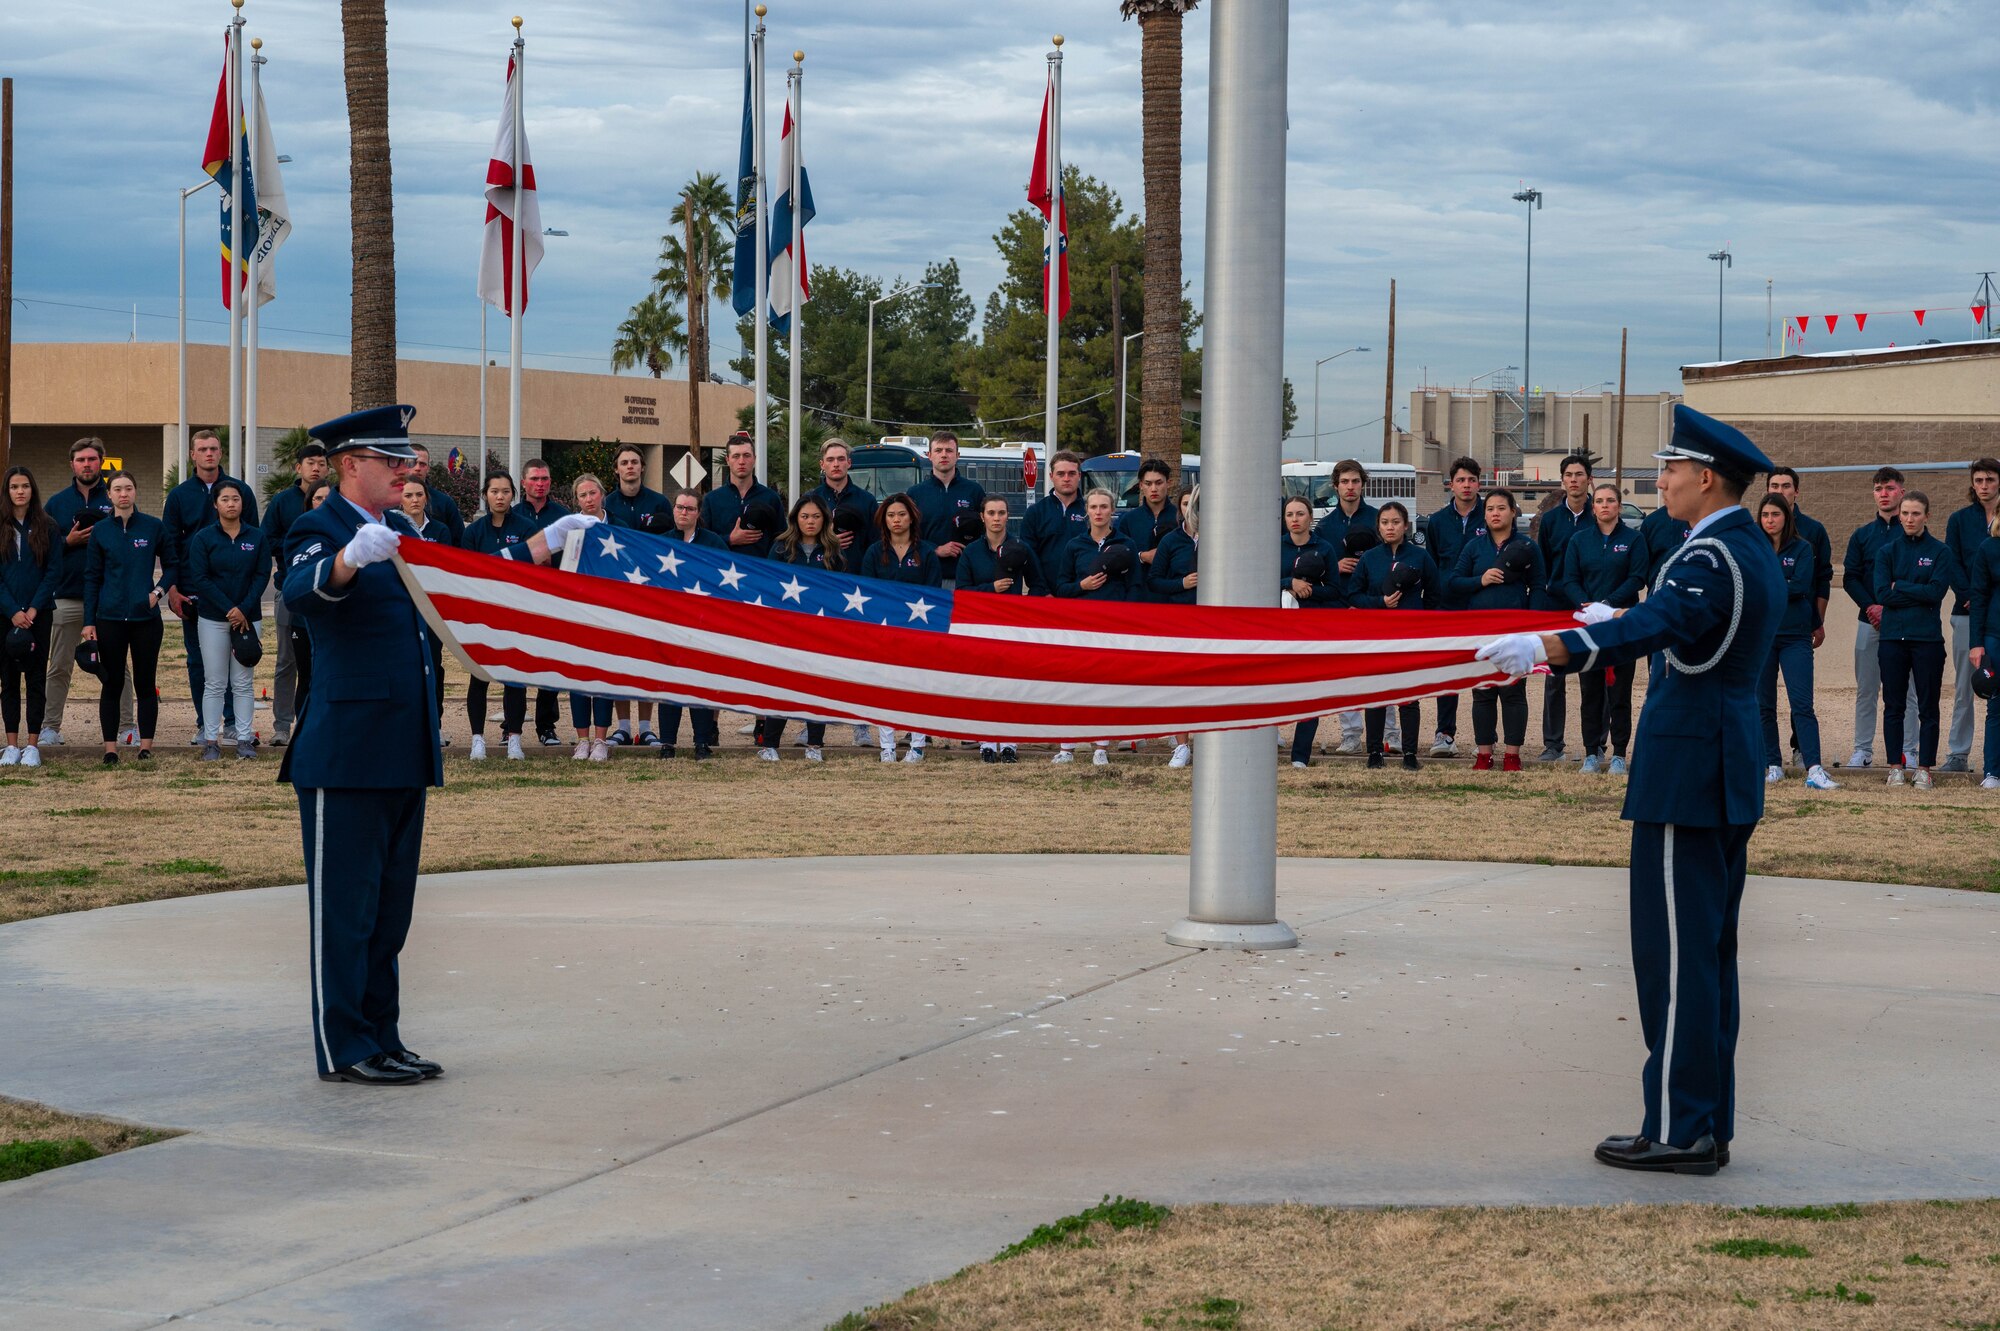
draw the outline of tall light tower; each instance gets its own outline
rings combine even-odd
[[[1532,255],[1532,221],[1534,212],[1540,210],[1543,204],[1543,193],[1537,188],[1524,188],[1511,196],[1513,200],[1527,205],[1527,231],[1526,274],[1524,288],[1524,353],[1521,388],[1522,430],[1522,449],[1524,453],[1531,451],[1532,439],[1528,396],[1532,382],[1531,365]]]
[[[1726,247],[1707,255],[1709,260],[1718,262],[1717,361],[1723,360],[1723,283],[1725,270],[1733,266],[1733,258]]]

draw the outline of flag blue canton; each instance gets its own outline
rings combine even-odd
[[[735,254],[732,283],[732,308],[739,316],[750,313],[755,307],[757,236],[756,216],[758,204],[756,185],[752,70],[746,61],[735,219]]]
[[[578,570],[584,574],[795,612],[891,626],[945,632],[949,630],[954,599],[949,591],[829,572],[713,548],[630,529],[598,525],[585,533]]]

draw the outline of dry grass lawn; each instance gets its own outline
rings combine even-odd
[[[2000,1201],[1742,1210],[1697,1206],[1353,1211],[1308,1207],[1196,1207],[1175,1211],[1157,1230],[1092,1228],[1089,1246],[1048,1247],[977,1266],[834,1325],[837,1331],[1101,1331],[1105,1328],[1211,1328],[1217,1331],[1368,1331],[1410,1328],[1689,1328],[2000,1328]]]
[[[54,1166],[118,1152],[164,1140],[179,1133],[136,1126],[105,1119],[67,1114],[39,1104],[0,1097],[0,1182]],[[26,1147],[30,1143],[57,1144],[58,1150],[52,1153],[45,1147]]]

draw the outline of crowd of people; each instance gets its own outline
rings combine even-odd
[[[151,760],[158,726],[164,611],[180,621],[202,758],[255,758],[253,669],[261,658],[266,594],[285,567],[287,530],[328,493],[326,452],[309,442],[260,521],[254,489],[222,471],[220,440],[205,430],[192,438],[189,469],[155,515],[143,513],[132,477],[105,473],[102,441],[82,438],[70,450],[70,482],[46,501],[27,467],[7,471],[0,536],[0,712],[7,738],[0,765],[39,766],[44,747],[66,743],[61,725],[74,669],[99,676],[98,728],[105,764]],[[553,471],[541,458],[484,478],[483,510],[468,519],[430,477],[422,444],[400,494],[404,534],[507,557],[569,512],[747,555],[928,587],[1102,601],[1195,603],[1199,586],[1199,487],[1174,494],[1166,462],[1142,463],[1137,503],[1120,511],[1108,490],[1084,488],[1080,456],[1058,451],[1050,461],[1051,493],[1031,503],[1014,536],[1008,504],[959,472],[957,438],[942,430],[930,440],[928,474],[906,491],[877,498],[850,479],[851,449],[837,438],[822,445],[820,483],[792,504],[755,477],[755,448],[744,434],[729,442],[724,484],[671,497],[644,485],[641,450],[619,448],[609,481],[586,473],[572,483],[574,510],[553,497]],[[1368,502],[1364,465],[1345,460],[1334,471],[1337,501],[1322,518],[1300,497],[1278,506],[1279,602],[1305,610],[1550,610],[1636,605],[1688,533],[1661,508],[1629,527],[1617,486],[1594,482],[1587,457],[1563,459],[1560,497],[1523,535],[1517,494],[1486,485],[1479,462],[1461,457],[1448,470],[1449,501],[1421,517],[1400,501]],[[1890,783],[1930,787],[1933,771],[1969,771],[1976,696],[1988,696],[2000,654],[2000,460],[1973,463],[1967,500],[1934,536],[1930,500],[1891,466],[1874,473],[1875,517],[1849,536],[1841,563],[1842,589],[1857,610],[1853,768],[1872,766],[1878,701]],[[1831,789],[1814,702],[1814,652],[1825,640],[1835,561],[1827,528],[1801,510],[1798,472],[1778,466],[1753,512],[1787,578],[1788,608],[1761,682],[1766,781],[1784,781],[1788,757],[1812,789]],[[574,695],[567,701],[576,759],[603,761],[621,744],[676,756],[685,709],[695,758],[707,758],[721,741],[714,710]],[[1633,666],[1578,676],[1583,771],[1623,774],[1631,757]],[[1473,768],[1521,769],[1530,679],[1472,693]],[[1339,715],[1341,736],[1320,749],[1418,768],[1422,707],[1409,703]],[[310,691],[312,640],[276,597],[271,744],[282,748]],[[560,747],[561,696],[537,689],[530,733],[527,688],[501,685],[499,738],[508,759],[524,759],[527,743]],[[1542,679],[1542,762],[1566,759],[1567,680]],[[883,760],[923,762],[929,737],[855,725],[854,743],[878,747]],[[484,761],[491,689],[474,677],[465,696],[469,758]],[[1430,756],[1459,753],[1459,696],[1434,698]],[[788,721],[772,715],[745,727],[764,761],[777,761]],[[1982,756],[1985,788],[2000,788],[2000,720],[1989,705]],[[1287,748],[1294,768],[1312,765],[1319,720],[1296,725]],[[805,758],[823,761],[827,725],[805,724]],[[985,762],[1018,762],[1013,743],[982,743]],[[1948,729],[1939,706],[1947,668],[1955,681]],[[1192,760],[1185,735],[1170,738],[1172,767]],[[442,664],[433,648],[438,709],[445,716]],[[1057,747],[1053,762],[1075,762],[1074,746]],[[1098,743],[1090,759],[1108,764],[1111,745]]]

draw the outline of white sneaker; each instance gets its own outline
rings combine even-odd
[[[753,719],[752,721],[739,728],[736,733],[742,736],[751,736],[755,734],[756,728],[756,723]]]
[[[590,744],[589,760],[595,762],[608,762],[610,754],[610,747],[605,740],[593,740]]]
[[[2000,789],[2000,776],[1990,775],[1985,776],[1980,784],[1982,789]]]
[[[38,736],[38,742],[40,746],[45,747],[52,745],[61,745],[65,743],[64,738],[57,728],[45,727]]]
[[[1814,765],[1808,772],[1805,782],[1807,788],[1815,790],[1832,790],[1840,788],[1839,783],[1833,781],[1821,765]],[[1995,783],[2000,786],[2000,781]]]
[[[925,748],[913,745],[905,754],[902,760],[905,764],[918,764],[923,762],[925,757]],[[893,753],[891,756],[893,761]]]
[[[1108,766],[1110,761],[1108,750],[1102,747],[1095,747],[1092,760],[1094,766]]]
[[[23,748],[20,761],[21,766],[31,768],[39,767],[42,762],[39,749],[36,745],[30,744]]]
[[[1168,764],[1169,768],[1185,768],[1191,764],[1191,750],[1187,744],[1176,745]]]
[[[1291,764],[1292,768],[1298,770],[1307,770],[1309,766],[1308,762],[1295,760]]]
[[[128,727],[122,733],[120,743],[126,747],[137,747],[140,741],[139,731],[136,727]],[[61,742],[60,737],[57,742]]]
[[[0,767],[18,765],[21,759],[21,750],[18,746],[8,745],[0,753]]]
[[[897,761],[896,753],[893,747],[885,748],[880,751],[880,760],[884,763],[893,763]]]
[[[1068,764],[1074,762],[1074,756],[1071,751],[1059,749],[1051,758],[1051,764]]]
[[[525,759],[520,735],[516,734],[507,736],[506,756],[510,760],[520,761]]]
[[[1885,783],[1891,786],[1901,786],[1906,784],[1906,774],[1902,767],[1891,768]]]
[[[1773,785],[1781,783],[1784,778],[1784,771],[1782,767],[1776,766],[1768,766],[1765,775],[1766,785]]]
[[[1872,756],[1869,751],[1857,748],[1851,755],[1845,766],[1852,768],[1864,768],[1872,765]]]
[[[824,761],[822,748],[818,746],[808,745],[805,750],[805,760],[812,763],[820,763]]]
[[[476,735],[470,740],[469,761],[483,761],[487,758],[486,748],[483,736]]]
[[[1932,774],[1929,769],[1919,767],[1916,771],[1912,784],[1915,789],[1922,790],[1932,790],[1934,785]]]
[[[780,755],[775,748],[766,747],[760,749],[758,754],[759,760],[767,762],[776,762],[780,760]]]
[[[590,760],[592,744],[588,738],[579,738],[572,756],[573,760],[580,761]]]
[[[1430,750],[1430,755],[1435,757],[1448,756],[1456,756],[1455,738],[1438,733],[1434,737]]]
[[[1362,752],[1363,744],[1363,737],[1357,733],[1352,733],[1343,736],[1335,750],[1338,755],[1355,756]]]

